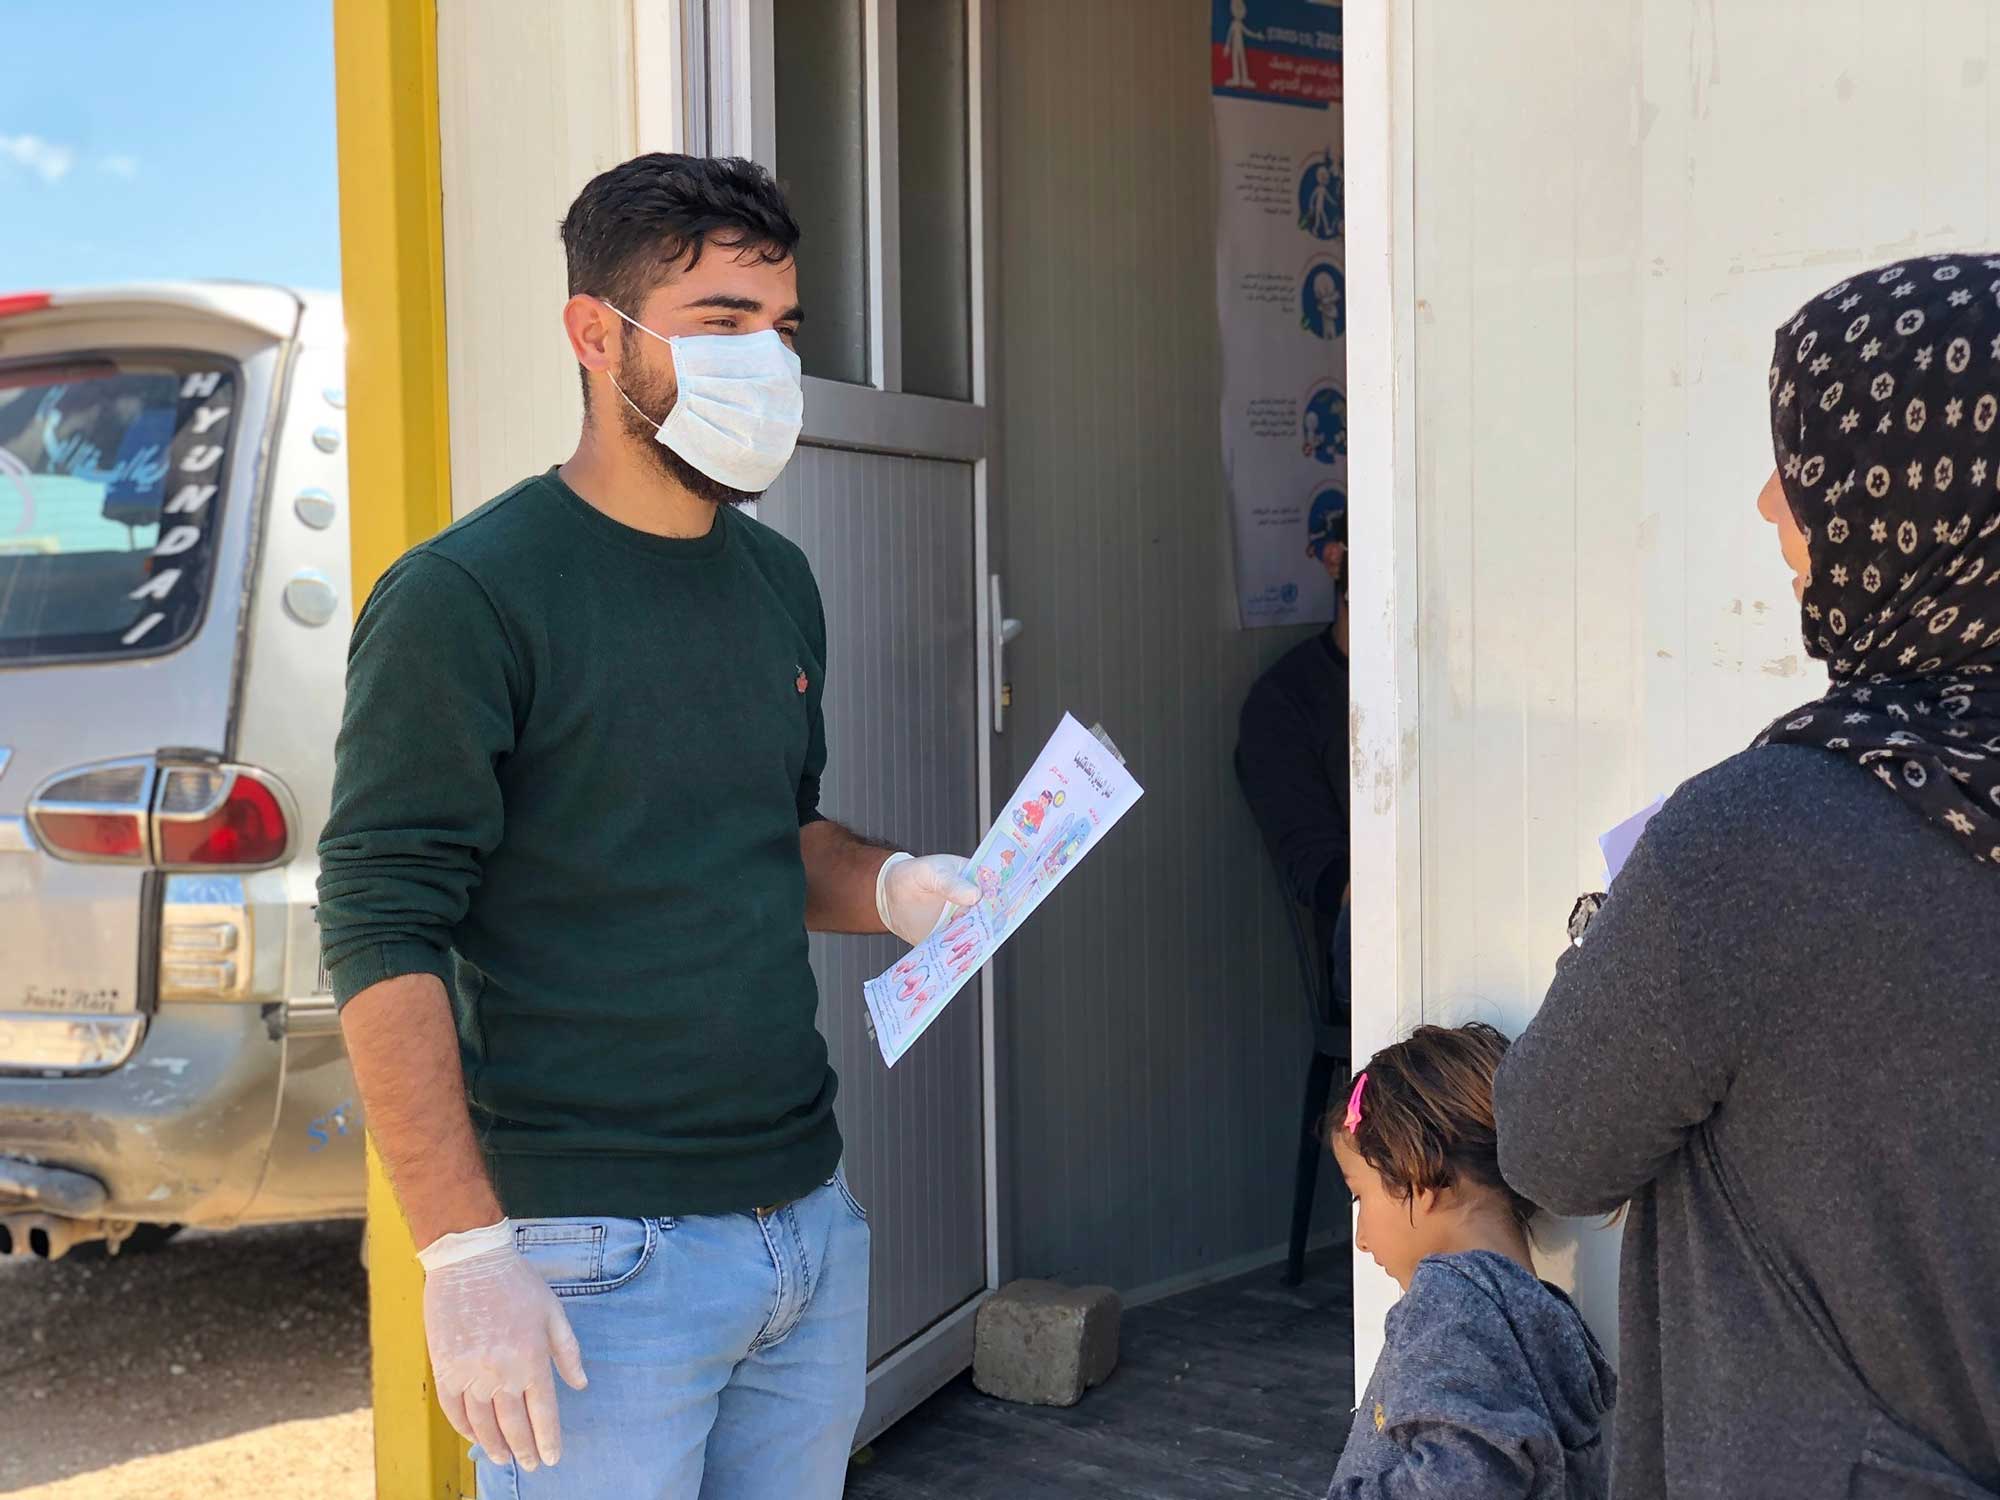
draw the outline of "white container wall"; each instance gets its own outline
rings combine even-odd
[[[1771,465],[1765,383],[1773,329],[1808,296],[1855,270],[1902,257],[1999,243],[2000,59],[1994,9],[1981,1],[1523,0],[1507,7],[1414,0],[1394,7],[1349,5],[1347,40],[1357,753],[1357,1053],[1373,1049],[1422,1020],[1525,1025],[1549,982],[1574,896],[1602,885],[1596,835],[1695,772],[1745,747],[1771,718],[1822,691],[1824,676],[1803,653],[1787,574],[1753,500]],[[1544,1233],[1551,1274],[1576,1284],[1598,1330],[1615,1337],[1616,1233]],[[1395,1289],[1365,1258],[1356,1265],[1357,1378],[1365,1381]]]
[[[518,0],[438,0],[438,62],[453,510],[460,517],[526,477],[568,457],[582,418],[579,382],[559,317],[568,282],[559,225],[571,202],[590,177],[644,150],[669,148],[658,133],[670,57],[655,0],[585,0],[555,8]]]

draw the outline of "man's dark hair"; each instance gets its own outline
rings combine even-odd
[[[752,253],[775,265],[793,257],[801,233],[776,182],[763,167],[744,159],[653,153],[626,161],[594,177],[575,198],[561,225],[570,295],[587,294],[602,298],[636,318],[647,295],[677,272],[694,268],[709,244]]]

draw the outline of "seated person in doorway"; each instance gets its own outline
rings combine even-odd
[[[1336,588],[1336,612],[1333,624],[1287,653],[1255,682],[1242,709],[1236,761],[1238,780],[1290,897],[1325,917],[1337,918],[1332,934],[1335,1005],[1347,1003],[1349,962],[1349,824],[1347,528],[1344,497],[1330,488],[1316,501],[1309,519],[1308,553],[1326,569]]]
[[[1616,1398],[1616,1378],[1599,1344],[1568,1297],[1535,1274],[1528,1232],[1535,1206],[1507,1186],[1500,1173],[1491,1084],[1509,1043],[1497,1029],[1477,1022],[1457,1028],[1419,1027],[1409,1040],[1378,1052],[1354,1079],[1332,1148],[1356,1206],[1355,1244],[1398,1282],[1404,1294],[1385,1320],[1385,1345],[1357,1409],[1328,1500],[1461,1500],[1602,1500],[1609,1492],[1608,1419]]]

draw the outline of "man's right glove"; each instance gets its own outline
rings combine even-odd
[[[978,887],[965,877],[969,861],[956,855],[935,855],[915,858],[905,852],[890,856],[878,873],[876,892],[877,912],[885,928],[914,948],[926,940],[955,910],[973,906],[980,898]]]
[[[550,1362],[574,1390],[587,1384],[577,1340],[559,1300],[516,1251],[511,1221],[504,1219],[494,1226],[440,1237],[418,1254],[425,1269],[424,1318],[438,1400],[451,1425],[498,1465],[516,1461],[525,1472],[558,1462],[561,1450],[560,1425]]]

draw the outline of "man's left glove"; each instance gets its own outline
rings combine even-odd
[[[892,855],[881,868],[876,885],[876,906],[881,921],[888,930],[914,947],[932,935],[956,909],[970,907],[979,901],[979,890],[967,877],[968,861],[960,856],[934,855],[917,858],[904,852]]]

